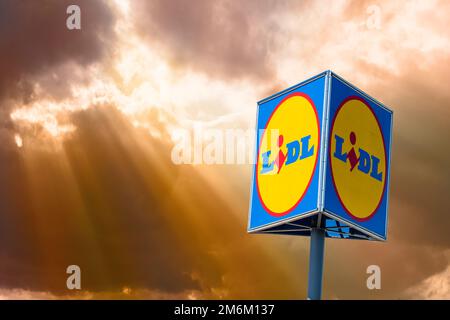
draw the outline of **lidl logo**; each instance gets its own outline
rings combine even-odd
[[[275,216],[285,215],[292,211],[301,201],[311,182],[317,162],[319,146],[319,121],[317,111],[312,100],[304,93],[293,93],[284,98],[276,107],[270,116],[261,138],[258,151],[256,180],[258,193],[261,203],[268,213]]]
[[[380,160],[378,157],[369,154],[368,152],[361,148],[358,149],[359,156],[358,157],[354,146],[356,143],[356,134],[353,132],[351,132],[349,138],[352,145],[351,149],[347,153],[343,153],[342,148],[343,150],[344,139],[336,134],[334,136],[336,147],[333,156],[338,159],[345,163],[348,159],[350,165],[349,170],[351,171],[358,165],[357,169],[362,172],[366,174],[370,174],[371,177],[382,182],[383,173],[378,171]]]
[[[284,138],[283,135],[279,135],[277,140],[278,152],[275,159],[270,163],[270,156],[273,151],[267,151],[262,154],[262,168],[260,172],[261,174],[274,173],[279,174],[284,164],[285,166],[290,165],[300,160],[305,159],[314,155],[314,146],[309,146],[311,135],[303,137],[299,140],[294,140],[286,144],[286,148],[287,150],[286,155],[282,150]],[[274,170],[276,166],[276,170]]]
[[[338,108],[331,126],[330,140],[330,159],[332,179],[339,199],[345,210],[356,220],[363,221],[370,219],[377,210],[383,197],[386,181],[385,175],[387,159],[385,146],[380,125],[371,107],[361,98],[353,96],[344,100]]]

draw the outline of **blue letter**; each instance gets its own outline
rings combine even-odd
[[[268,151],[266,152],[261,154],[263,162],[261,172],[260,170],[260,174],[263,174],[272,171],[274,165],[273,161],[270,165],[269,163],[269,159],[271,152],[272,151]]]
[[[359,149],[359,153],[360,153],[358,169],[362,172],[367,174],[370,170],[371,163],[370,160],[370,156],[367,152],[360,148]]]
[[[287,156],[285,164],[287,165],[296,161],[297,161],[300,151],[300,145],[298,141],[296,140],[295,140],[291,142],[287,144],[286,143],[287,151]]]
[[[378,167],[380,160],[376,157],[372,155],[371,157],[372,159],[372,170],[370,175],[377,180],[382,181],[382,173],[380,172],[378,172]]]
[[[301,137],[302,148],[301,157],[300,155],[300,160],[312,156],[314,153],[314,146],[312,146],[308,151],[309,141],[312,135],[309,135],[302,138]]]
[[[338,159],[344,162],[346,162],[347,158],[347,153],[342,153],[342,147],[344,140],[344,139],[335,134],[336,146],[335,151],[333,155]]]

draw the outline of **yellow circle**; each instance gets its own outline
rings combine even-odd
[[[330,155],[333,181],[340,201],[348,213],[358,220],[367,220],[374,214],[380,203],[383,196],[385,181],[386,159],[384,142],[380,126],[371,108],[359,98],[354,97],[343,103],[337,111],[332,126],[330,138]],[[350,155],[352,148],[359,161],[352,167]],[[350,138],[352,133],[355,141],[353,145]]]
[[[300,202],[310,183],[315,169],[319,147],[319,125],[317,112],[310,98],[302,93],[294,93],[284,99],[273,112],[264,131],[259,148],[257,164],[257,187],[261,203],[269,214],[279,216],[287,214]],[[275,161],[280,150],[287,158],[289,154],[287,145],[289,145],[290,155],[282,165],[279,171]],[[268,164],[272,163],[274,168],[270,171],[265,171],[263,167],[264,163]],[[295,152],[293,150],[299,151],[297,160],[293,161]],[[281,135],[283,140],[281,147],[277,146]],[[270,150],[270,156],[264,157]],[[292,161],[289,165],[287,159]]]

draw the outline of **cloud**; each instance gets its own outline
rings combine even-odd
[[[128,287],[123,287],[122,290],[101,292],[81,291],[74,290],[62,295],[57,295],[44,291],[35,291],[17,288],[15,289],[0,289],[0,300],[55,300],[59,299],[74,300],[86,300],[90,299],[101,300],[103,299],[112,300],[118,299],[122,300],[131,299],[150,299],[154,300],[169,299],[185,299],[194,300],[202,297],[202,292],[196,291],[187,291],[173,294],[162,292],[156,290],[140,289],[132,289]]]
[[[258,247],[257,240],[249,237],[232,207],[220,197],[218,192],[193,168],[175,166],[170,160],[170,145],[162,140],[149,137],[147,130],[134,128],[127,118],[114,107],[106,105],[72,113],[72,121],[78,129],[65,138],[60,149],[45,149],[34,147],[32,142],[25,140],[22,148],[7,152],[1,148],[2,164],[0,172],[4,189],[0,194],[0,204],[3,214],[0,218],[0,284],[5,290],[23,288],[35,292],[48,292],[62,298],[69,294],[65,286],[67,275],[65,271],[68,265],[77,264],[81,267],[82,288],[96,296],[104,292],[116,292],[125,287],[131,290],[147,290],[161,292],[160,297],[192,293],[196,296],[215,298],[256,296],[261,298],[279,290],[270,275],[274,270],[280,270],[277,278],[287,283],[288,274],[281,273],[282,268]],[[295,286],[287,285],[278,295],[287,297],[295,294]],[[260,292],[254,287],[255,283],[266,290]],[[262,264],[272,268],[259,268]]]
[[[32,76],[45,73],[45,81],[41,83],[45,91],[54,90],[58,93],[70,80],[71,71],[60,66],[65,63],[71,63],[80,66],[86,66],[102,58],[108,53],[106,45],[111,43],[114,35],[114,23],[113,12],[104,0],[89,1],[85,0],[70,1],[66,0],[60,1],[49,0],[44,2],[7,0],[0,3],[0,71],[0,97],[19,97],[26,101],[32,98],[36,83]],[[82,30],[69,31],[66,26],[66,8],[71,4],[78,4],[81,8]]]
[[[133,1],[132,7],[136,17],[136,25],[142,36],[154,47],[162,50],[174,65],[207,73],[211,78],[224,77],[230,79],[237,79],[246,78],[262,81],[276,77],[272,59],[278,45],[279,31],[277,13],[288,9],[290,5],[286,1],[276,2],[267,0],[238,2],[197,0],[195,4],[180,0],[181,1]]]
[[[412,288],[409,288],[406,292],[406,296],[415,299],[441,299],[446,300],[450,299],[450,265],[445,270],[440,273],[431,276]]]
[[[422,56],[418,53],[405,57],[402,52],[397,63],[399,72],[360,61],[356,66],[366,72],[370,80],[365,90],[377,97],[382,97],[383,102],[394,109],[394,135],[393,133],[390,212],[389,232],[394,240],[415,245],[435,246],[441,248],[447,248],[450,244],[448,231],[450,220],[443,217],[441,210],[449,205],[448,198],[440,191],[449,189],[450,172],[446,164],[450,161],[450,153],[440,145],[441,138],[450,135],[447,119],[450,115],[446,107],[450,100],[450,96],[444,85],[450,80],[449,58],[446,54],[434,53],[433,58],[426,66],[414,63]]]
[[[35,290],[43,290],[60,293],[65,291],[65,268],[70,264],[79,264],[83,272],[83,287],[87,290],[115,290],[124,286],[154,287],[164,291],[173,292],[180,288],[198,289],[198,285],[191,277],[192,267],[189,263],[189,257],[180,248],[181,244],[174,236],[175,232],[166,220],[165,215],[174,215],[181,209],[175,201],[172,205],[165,205],[164,190],[169,193],[171,187],[164,178],[158,178],[159,162],[148,158],[138,151],[142,146],[124,141],[116,130],[132,130],[132,126],[113,108],[104,108],[75,113],[72,120],[77,126],[77,130],[59,152],[35,149],[30,145],[24,166],[11,171],[21,158],[3,162],[5,186],[17,185],[16,191],[2,194],[11,198],[1,208],[6,212],[2,226],[3,243],[0,251],[9,258],[10,263],[2,263],[1,284],[5,287],[25,287]],[[154,141],[154,151],[164,155],[164,148]],[[150,160],[145,179],[140,170]],[[20,203],[22,198],[30,199],[30,203],[23,208]],[[170,166],[169,159],[160,159],[164,166]],[[52,281],[43,279],[44,274],[51,274]],[[26,233],[22,232],[22,226],[29,226]],[[39,174],[40,169],[48,173],[44,176]],[[149,185],[150,180],[156,185],[158,189]],[[128,158],[132,149],[134,158]],[[22,240],[22,244],[16,243],[18,237]],[[22,270],[16,266],[29,266]],[[21,223],[15,224],[15,219],[20,219]],[[45,252],[52,253],[50,258]],[[23,253],[19,248],[26,248]]]

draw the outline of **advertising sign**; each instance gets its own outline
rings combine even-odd
[[[311,228],[324,228],[328,237],[377,240],[386,240],[386,234],[392,126],[392,112],[380,103],[329,70],[308,80],[263,100],[258,103],[257,122],[256,156],[252,180],[249,219],[249,232],[259,232],[302,235],[309,235]]]

